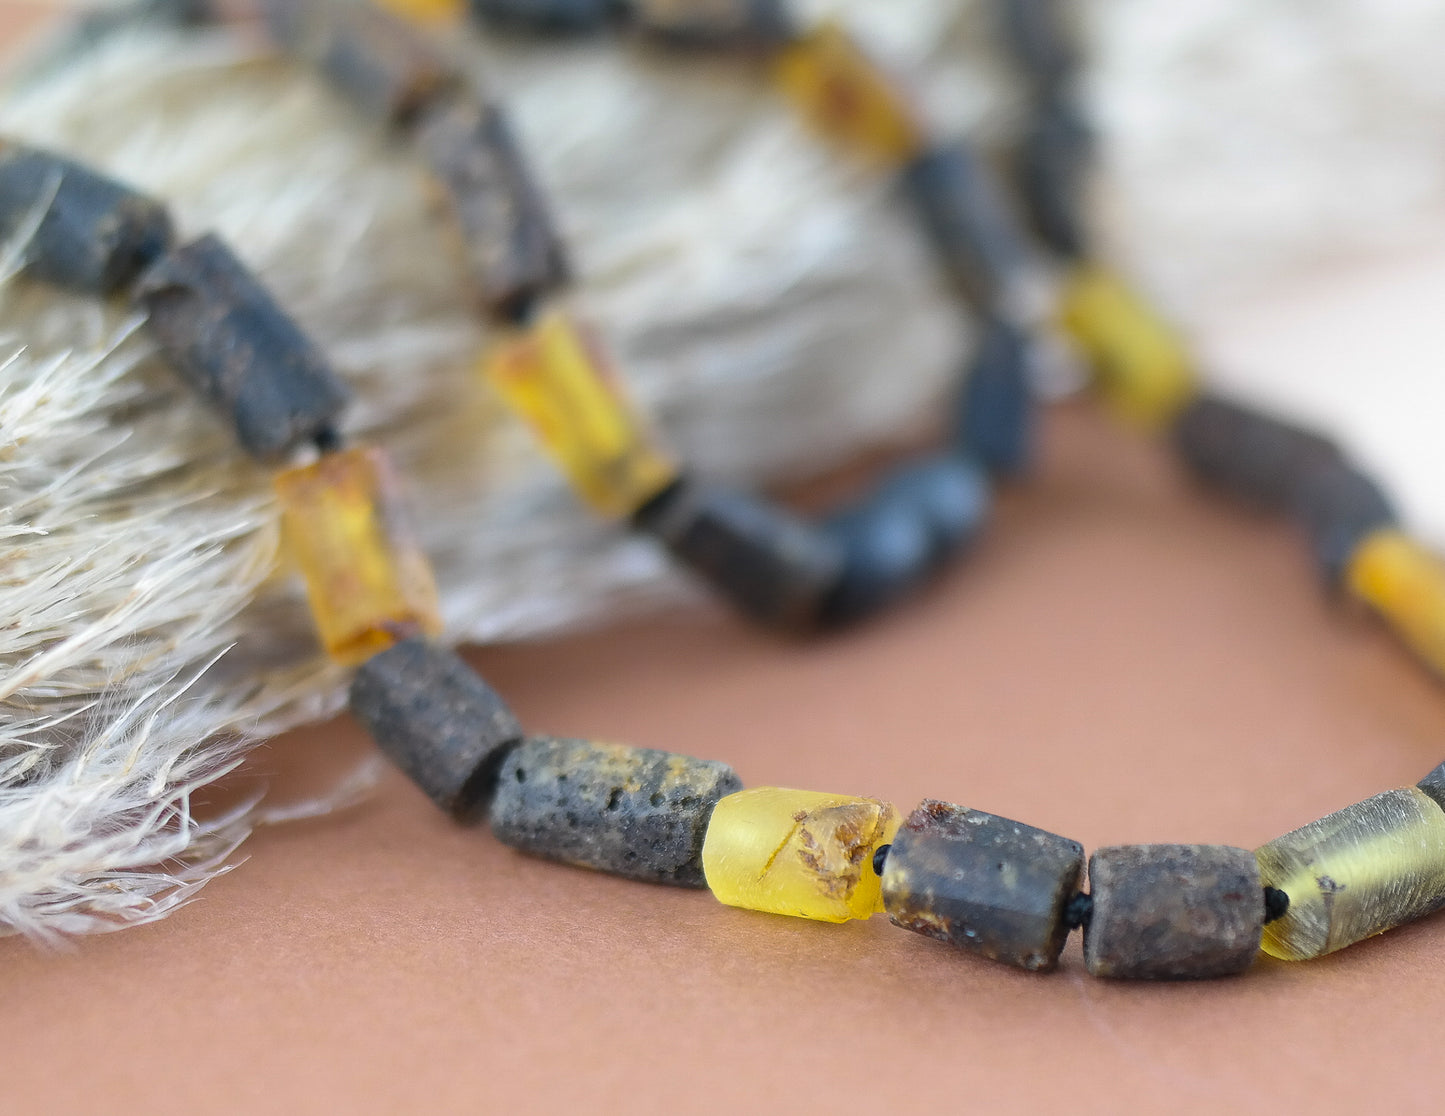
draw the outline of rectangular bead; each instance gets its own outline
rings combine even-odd
[[[278,473],[273,483],[280,501],[287,547],[304,576],[318,632],[327,652],[339,662],[355,663],[415,635],[438,635],[442,628],[436,588],[428,561],[413,538],[390,465],[380,449],[358,448],[325,455],[315,463]]]
[[[924,129],[909,98],[861,49],[853,38],[838,24],[826,23],[783,50],[777,58],[776,73],[779,86],[817,129],[837,142],[891,165],[901,165],[923,149]]]
[[[326,4],[326,18],[315,47],[322,73],[359,108],[386,122],[407,120],[444,89],[458,82],[446,59],[423,33],[399,15],[369,3]]]
[[[1349,559],[1345,577],[1350,592],[1377,612],[1412,650],[1434,671],[1445,676],[1445,561],[1399,530],[1385,529],[1367,536]]]
[[[632,21],[642,32],[668,45],[686,48],[749,47],[775,47],[796,38],[796,30],[782,0],[633,0],[629,14]]]
[[[676,478],[676,465],[655,446],[648,431],[623,397],[598,348],[566,314],[551,311],[530,327],[502,340],[484,360],[484,374],[506,403],[532,427],[546,452],[556,461],[580,496],[603,516],[629,516]]]

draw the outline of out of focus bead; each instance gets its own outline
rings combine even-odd
[[[1433,670],[1445,676],[1445,561],[1402,532],[1388,528],[1369,535],[1357,547],[1347,563],[1346,582],[1351,593],[1375,610],[1413,651]]]
[[[991,506],[990,490],[986,476],[975,463],[951,453],[908,463],[897,470],[879,486],[877,500],[910,508],[922,517],[928,529],[933,559],[937,561],[972,542],[981,531]]]
[[[380,450],[360,448],[325,455],[313,464],[280,472],[273,481],[280,501],[287,547],[305,578],[310,604],[321,641],[330,655],[340,662],[355,663],[412,636],[439,634],[442,628],[435,585],[429,564],[411,534],[390,466]]]
[[[377,0],[377,4],[399,16],[422,24],[434,26],[450,26],[460,22],[466,15],[468,8],[467,0]]]
[[[1091,265],[1076,268],[1065,285],[1060,306],[1061,324],[1087,357],[1095,375],[1097,387],[1106,402],[1124,419],[1146,427],[1160,427],[1170,422],[1195,393],[1195,382],[1188,356],[1177,334],[1113,273]]]
[[[995,473],[1010,477],[1024,471],[1032,458],[1035,407],[1029,375],[1032,341],[1020,327],[997,317],[988,321],[970,366],[956,406],[953,442],[956,453],[974,459]]]
[[[566,475],[577,493],[600,514],[616,517],[630,516],[677,478],[677,467],[657,446],[642,421],[623,396],[599,349],[566,314],[554,311],[499,343],[483,362],[486,377],[510,408],[528,422],[544,448]]]
[[[406,121],[446,88],[459,82],[459,78],[425,33],[414,27],[403,15],[423,16],[422,8],[429,9],[426,18],[442,18],[444,5],[431,0],[390,0],[384,7],[365,2],[326,3],[317,8],[318,16],[309,41],[301,51],[317,61],[324,75],[359,108],[385,121]],[[389,10],[401,3],[412,11],[399,14]]]
[[[1322,577],[1329,586],[1339,585],[1352,556],[1366,537],[1397,524],[1397,518],[1390,500],[1372,480],[1347,462],[1338,460],[1324,463],[1304,476],[1293,510],[1304,527]]]
[[[1068,935],[1065,908],[1077,892],[1083,868],[1083,849],[1078,843],[1008,819],[935,800],[926,800],[911,814],[895,838],[884,864],[881,883],[884,907],[895,925],[1031,971],[1053,969]]]
[[[560,34],[576,34],[601,30],[613,20],[620,6],[618,0],[470,0],[470,7],[476,17],[508,29]]]
[[[1068,0],[994,0],[1005,42],[1036,86],[1049,91],[1069,78],[1078,67],[1079,52],[1069,20]]]
[[[836,542],[843,556],[842,573],[835,590],[829,595],[823,616],[828,624],[849,624],[879,613],[920,585],[934,568],[936,551],[934,534],[925,512],[914,504],[873,497],[834,516],[826,525],[827,532]]]
[[[1090,174],[1093,158],[1093,136],[1070,102],[1049,100],[1037,105],[1022,137],[1017,154],[1016,175],[1021,200],[1036,233],[1053,250],[1070,259],[1082,258],[1088,249],[1088,209]]]
[[[890,77],[880,70],[841,26],[827,22],[779,53],[776,69],[779,86],[819,131],[841,144],[892,165],[901,165],[921,150],[925,133],[910,101]]]
[[[1091,915],[1084,929],[1084,957],[1092,975],[1122,979],[1199,979],[1238,974],[1249,967],[1259,950],[1265,915],[1263,888],[1254,854],[1245,849],[1208,845],[1133,845],[1098,849],[1089,860]]]
[[[1289,895],[1288,912],[1264,928],[1263,950],[1286,960],[1309,959],[1329,953],[1432,912],[1445,903],[1445,810],[1420,788],[1414,787],[1384,792],[1282,836],[1256,850],[1263,883]]]
[[[704,887],[702,860],[704,838],[718,800],[742,788],[734,770],[726,764],[630,746],[539,737],[530,738],[513,749],[503,761],[490,811],[490,826],[499,840],[528,853],[637,880],[690,887]]]
[[[769,787],[743,791],[722,799],[714,810],[701,856],[708,886],[723,904],[834,923],[866,918],[882,910],[879,879],[872,866],[876,849],[892,840],[900,821],[892,805],[869,798]]]
[[[631,0],[628,13],[632,21],[643,33],[668,45],[683,48],[776,47],[796,39],[797,31],[783,0]]]

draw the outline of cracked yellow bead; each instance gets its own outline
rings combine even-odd
[[[536,324],[504,339],[484,358],[483,373],[510,407],[532,427],[546,452],[556,461],[580,496],[602,514],[615,517],[630,516],[677,477],[677,466],[655,445],[649,431],[624,398],[602,356],[567,315],[555,311],[542,317]]]
[[[1407,645],[1435,671],[1445,676],[1445,561],[1400,531],[1385,529],[1370,534],[1356,548],[1347,566],[1346,580],[1351,592],[1381,615]]]
[[[343,663],[357,663],[403,639],[421,634],[438,635],[442,628],[436,589],[429,563],[406,526],[396,482],[385,455],[377,449],[358,448],[325,455],[315,463],[277,473],[273,483],[281,504],[283,530],[288,551],[305,578],[310,605],[321,641],[330,655]]]
[[[872,862],[878,847],[891,842],[902,820],[893,805],[869,798],[770,787],[745,790],[722,798],[713,811],[701,856],[707,884],[720,901],[729,905],[835,923],[867,918],[883,910],[880,881]]]
[[[1089,360],[1097,388],[1108,405],[1125,420],[1150,428],[1162,427],[1172,420],[1197,391],[1191,363],[1181,338],[1140,296],[1111,271],[1095,266],[1082,266],[1066,279],[1059,307],[1060,324]]]
[[[805,37],[783,49],[775,61],[776,82],[816,129],[835,141],[892,165],[901,165],[922,150],[926,134],[910,100],[898,85],[864,53],[852,37],[837,23],[824,23]]]
[[[467,8],[466,0],[376,0],[378,6],[398,16],[426,26],[449,26],[460,24],[465,17]]]

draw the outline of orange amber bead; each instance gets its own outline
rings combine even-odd
[[[911,102],[899,86],[866,55],[848,33],[837,23],[826,23],[781,52],[776,61],[776,79],[786,95],[795,102],[811,123],[828,137],[892,165],[902,164],[921,150],[925,141],[924,130]]]
[[[465,16],[467,5],[465,0],[377,0],[378,6],[402,17],[423,25],[447,26],[461,23]]]
[[[333,658],[344,663],[357,663],[405,638],[421,634],[436,635],[442,630],[437,593],[430,566],[405,523],[395,477],[384,454],[378,449],[358,448],[326,455],[313,464],[282,471],[273,481],[281,504],[286,545],[306,580],[311,608],[322,643]]]
[[[504,340],[485,358],[484,373],[509,406],[533,428],[545,450],[557,462],[581,497],[606,516],[629,516],[676,478],[677,466],[656,447],[647,429],[625,400],[603,358],[568,315],[552,311],[529,328]]]
[[[1352,595],[1370,605],[1433,670],[1445,677],[1445,561],[1397,529],[1382,529],[1367,536],[1351,556],[1345,574]]]

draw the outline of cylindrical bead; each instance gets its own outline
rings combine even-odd
[[[882,892],[885,909],[894,925],[1033,972],[1053,969],[1069,932],[1064,910],[1078,890],[1084,864],[1082,845],[1063,837],[984,812],[926,799],[908,818],[894,840],[883,867]]]
[[[378,449],[357,448],[325,455],[312,464],[283,471],[274,477],[287,547],[305,577],[310,605],[323,646],[334,659],[347,663],[359,662],[399,641],[423,634],[438,635],[442,629],[437,592],[429,563],[416,542],[397,483],[385,455]]]
[[[654,750],[578,740],[530,738],[513,748],[503,760],[490,810],[490,826],[500,841],[531,854],[639,880],[691,887],[704,887],[701,849],[717,801],[741,788],[740,780],[729,765]]]
[[[1375,610],[1413,651],[1434,671],[1445,676],[1445,560],[1400,531],[1388,529],[1369,534],[1356,548],[1348,561],[1345,578],[1350,592]]]
[[[1270,955],[1294,961],[1324,955],[1432,912],[1445,902],[1445,810],[1420,788],[1412,787],[1381,793],[1278,838],[1256,850],[1263,884],[1284,891],[1290,899],[1286,914],[1265,927],[1262,946]]]
[[[148,315],[147,326],[167,359],[188,384],[230,419],[243,448],[262,460],[276,460],[334,427],[347,401],[347,392],[324,356],[223,243],[213,236],[205,236],[165,254],[139,281],[136,300]]]
[[[522,738],[522,727],[500,697],[457,654],[421,639],[408,639],[370,658],[356,672],[349,691],[350,712],[363,724],[384,753],[443,810],[459,820],[473,820],[487,804],[494,788],[499,765],[507,750]]]
[[[1078,66],[1079,53],[1072,27],[1068,24],[1067,0],[995,0],[1005,43],[1036,86],[1050,91],[1071,76]]]
[[[991,506],[990,490],[987,478],[976,463],[950,453],[911,462],[901,467],[879,485],[875,500],[908,508],[922,518],[928,529],[932,558],[936,562],[971,543],[982,530]]]
[[[1371,479],[1345,461],[1337,460],[1322,464],[1303,479],[1294,510],[1305,529],[1314,558],[1327,585],[1335,586],[1341,582],[1351,557],[1366,538],[1397,523],[1396,513],[1388,497]]]
[[[867,918],[882,910],[878,877],[872,864],[877,848],[892,841],[900,820],[892,805],[870,798],[768,787],[739,792],[721,800],[713,814],[702,853],[707,885],[721,902],[734,906],[834,923]]]
[[[406,120],[446,88],[460,81],[444,57],[411,22],[372,3],[327,3],[319,9],[325,14],[306,53],[316,58],[324,75],[359,108],[385,121]]]
[[[1007,321],[995,318],[988,320],[958,398],[953,443],[957,453],[976,460],[995,473],[1008,476],[1019,474],[1028,466],[1032,453],[1036,410],[1029,375],[1032,342],[1024,330]]]
[[[436,27],[448,27],[459,23],[465,16],[469,7],[468,0],[376,0],[378,6],[386,9],[397,15],[424,25]]]
[[[640,511],[633,525],[664,542],[672,555],[715,589],[745,615],[770,626],[804,631],[816,624],[843,571],[844,556],[835,538],[761,497],[684,478]]]
[[[705,49],[724,47],[769,48],[785,44],[797,38],[797,30],[782,0],[631,0],[627,13],[635,26],[646,35],[670,46]]]
[[[27,276],[92,295],[110,295],[126,285],[167,250],[172,236],[172,223],[165,207],[122,184],[59,155],[7,141],[0,141],[0,242],[22,235],[26,239],[20,249]]]
[[[1033,228],[1044,243],[1068,259],[1081,259],[1089,246],[1089,189],[1093,159],[1093,136],[1070,102],[1050,100],[1038,104],[1023,134],[1017,153],[1015,171],[1020,197]]]
[[[550,209],[499,108],[464,98],[437,102],[419,116],[416,127],[417,142],[443,195],[462,247],[470,277],[484,310],[506,320],[520,320],[539,299],[561,287],[569,280],[565,252],[553,224]]]
[[[829,594],[821,618],[826,624],[847,624],[862,620],[886,608],[916,588],[934,570],[936,553],[935,539],[926,514],[912,503],[881,499],[877,495],[832,517],[824,527],[843,555],[842,572],[833,591]]]
[[[1126,979],[1192,979],[1233,975],[1248,968],[1259,950],[1265,915],[1263,888],[1254,854],[1245,849],[1210,845],[1134,845],[1099,849],[1088,861],[1092,911],[1084,930],[1084,958],[1093,976]]]
[[[477,18],[511,29],[561,34],[576,34],[601,30],[612,21],[619,8],[618,0],[470,0],[471,11]]]

